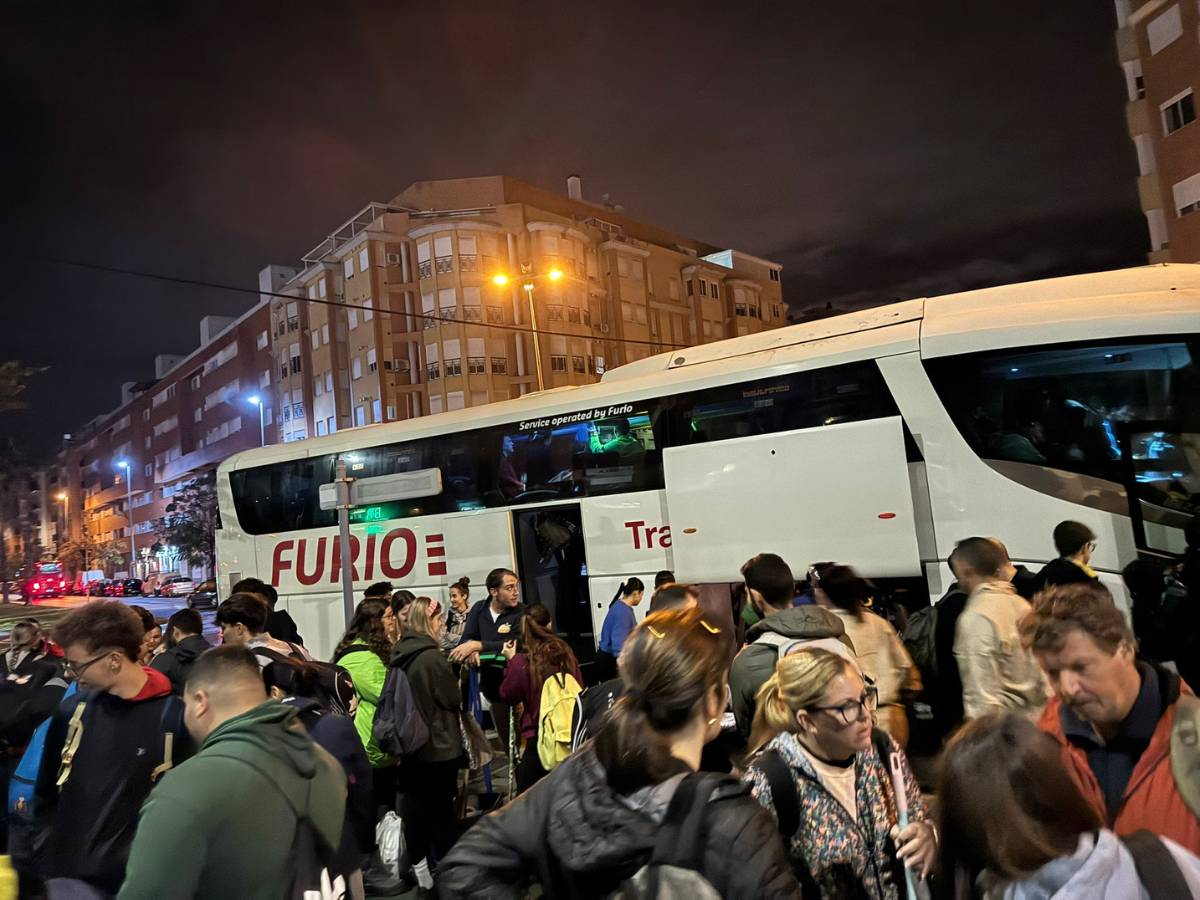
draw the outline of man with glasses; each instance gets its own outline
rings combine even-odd
[[[45,841],[37,861],[45,876],[48,898],[110,898],[119,890],[142,803],[161,776],[187,755],[182,702],[173,695],[168,677],[137,662],[144,633],[139,615],[118,601],[92,603],[70,613],[55,627],[54,638],[64,651],[66,673],[78,681],[79,692],[63,704],[52,719],[47,735],[35,793],[35,826]]]
[[[1010,581],[1008,553],[995,538],[971,537],[959,542],[949,562],[960,587],[969,597],[956,625],[953,651],[963,688],[963,714],[966,719],[976,718],[988,712],[1010,710],[1035,718],[1042,710],[1046,697],[1042,676],[1032,654],[1021,645],[1018,623],[1030,610],[1030,604],[1020,596]]]
[[[1058,524],[1053,531],[1053,540],[1059,557],[1046,564],[1038,573],[1036,586],[1038,591],[1050,586],[1071,583],[1098,583],[1098,576],[1089,564],[1096,547],[1096,536],[1090,528],[1083,523],[1067,520]]]

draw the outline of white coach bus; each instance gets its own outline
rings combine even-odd
[[[814,561],[837,560],[872,578],[937,598],[951,579],[944,561],[958,539],[973,535],[1000,536],[1015,561],[1036,568],[1055,556],[1050,531],[1065,518],[1086,522],[1099,537],[1092,564],[1117,597],[1125,597],[1118,573],[1142,549],[1183,550],[1182,526],[1200,501],[1200,265],[1166,265],[1041,281],[906,302],[654,356],[607,372],[599,384],[527,395],[520,399],[242,452],[223,462],[217,475],[221,526],[216,541],[221,594],[243,575],[269,578],[312,647],[327,654],[343,630],[336,514],[320,507],[319,488],[333,480],[339,454],[356,478],[409,472],[429,489],[425,496],[353,510],[352,521],[355,592],[378,580],[444,598],[447,584],[468,575],[479,599],[487,571],[503,565],[520,573],[524,600],[548,603],[560,630],[578,637],[595,634],[618,584],[632,574],[649,583],[658,570],[671,569],[682,582],[734,583],[742,563],[758,551],[778,552],[800,577]]]

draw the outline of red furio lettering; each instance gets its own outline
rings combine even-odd
[[[639,530],[645,526],[645,521],[624,522],[624,526],[632,531],[633,543],[633,549],[637,550],[641,549],[640,536]]]
[[[662,527],[659,532],[659,543],[661,548],[669,548],[672,546],[671,529],[669,525]]]
[[[365,568],[365,580],[370,581],[374,578],[375,556],[377,539],[377,535],[373,534],[369,534],[367,538]]]
[[[415,564],[417,555],[417,544],[415,535],[410,529],[404,528],[390,530],[380,543],[380,570],[383,577],[401,579],[407,576],[412,570]],[[403,557],[397,565],[393,562],[391,549],[393,544],[397,539],[404,542]]]
[[[308,539],[301,539],[298,546],[296,565],[296,577],[300,584],[308,586],[315,585],[319,581],[324,570],[326,552],[327,538],[322,537],[315,540],[316,546],[316,559],[311,571],[306,568],[306,560]]]
[[[331,556],[332,560],[329,579],[329,583],[337,583],[341,577],[341,542],[340,537],[333,537],[333,550]],[[360,581],[357,565],[360,551],[360,543],[357,537],[350,535],[351,559],[351,575],[353,581]]]
[[[274,550],[272,564],[271,585],[278,587],[280,584],[280,577],[283,571],[289,570],[293,567],[291,560],[283,560],[283,553],[293,548],[296,542],[292,540],[286,540],[277,544]]]

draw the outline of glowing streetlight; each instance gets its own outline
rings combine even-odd
[[[535,362],[538,390],[545,390],[539,335],[534,297],[535,279],[546,278],[553,282],[559,282],[564,276],[564,272],[556,267],[541,275],[534,275],[531,265],[521,263],[522,288],[526,293],[528,302],[531,331],[532,349]],[[497,272],[491,279],[496,286],[501,287],[509,285],[512,280],[507,273]]]
[[[128,459],[115,460],[115,466],[123,471],[127,487],[127,524],[129,529],[130,551],[129,577],[136,577],[135,569],[136,561],[136,541],[133,517],[131,463]]]
[[[503,273],[497,273],[492,277],[492,281],[495,285],[503,287],[509,284],[509,277]]]
[[[259,395],[255,394],[247,398],[248,402],[258,407],[260,424],[260,447],[265,446],[265,418],[264,407],[262,399]]]
[[[547,277],[552,281],[558,281],[562,278],[564,273],[558,269],[552,269],[547,273]]]

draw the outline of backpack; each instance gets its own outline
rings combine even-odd
[[[1133,858],[1139,881],[1153,900],[1188,900],[1193,896],[1175,858],[1157,835],[1145,830],[1141,830],[1132,834],[1121,836],[1120,840]]]
[[[428,726],[416,704],[409,680],[401,665],[390,665],[372,726],[372,735],[380,749],[387,754],[400,758],[416,753],[428,743],[430,736]]]
[[[937,621],[937,607],[932,605],[918,610],[910,616],[902,638],[905,647],[924,680],[931,676],[936,680],[938,673],[935,637]]]
[[[624,684],[620,678],[615,678],[586,689],[576,697],[572,718],[572,735],[571,750],[578,750],[601,724],[602,719],[624,692]]]
[[[354,717],[358,703],[358,696],[352,677],[346,669],[334,663],[305,659],[302,654],[292,645],[294,653],[286,654],[264,646],[255,646],[252,651],[254,655],[268,658],[275,662],[294,665],[301,663],[314,668],[317,672],[316,680],[312,686],[318,703],[335,715]]]
[[[773,632],[766,632],[755,638],[750,647],[759,647],[774,646],[778,660],[803,649],[823,649],[837,654],[852,662],[856,670],[861,671],[861,666],[851,648],[838,637],[792,637]]]
[[[32,823],[35,787],[43,758],[46,738],[53,716],[50,716],[37,727],[11,775],[7,800],[9,812],[12,818]],[[66,701],[74,697],[78,690],[78,682],[72,681],[68,686],[61,701]]]
[[[573,718],[576,702],[582,691],[574,676],[567,672],[559,672],[546,677],[541,689],[537,750],[542,767],[548,772],[569,756],[572,750]]]
[[[703,873],[706,859],[706,807],[713,793],[726,776],[713,773],[693,773],[684,777],[675,791],[659,829],[651,859],[611,896],[616,900],[719,900],[720,894]]]

